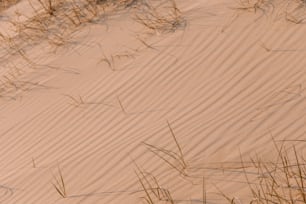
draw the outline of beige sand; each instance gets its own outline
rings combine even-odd
[[[236,162],[240,162],[240,152],[245,159],[257,153],[262,157],[269,159],[273,148],[272,136],[276,139],[304,139],[304,134],[306,45],[304,40],[306,29],[302,22],[295,23],[285,18],[282,12],[285,5],[281,3],[273,9],[268,5],[254,14],[253,10],[233,9],[240,6],[234,1],[218,1],[214,2],[198,0],[190,1],[177,0],[177,6],[181,9],[187,26],[178,28],[173,32],[152,32],[135,21],[134,9],[109,12],[101,23],[83,24],[71,35],[65,45],[55,46],[42,39],[40,43],[26,49],[27,56],[41,66],[31,67],[21,55],[6,52],[4,44],[1,48],[1,80],[0,121],[0,202],[7,204],[31,204],[72,203],[93,204],[144,203],[145,194],[135,174],[136,164],[156,176],[164,187],[170,190],[176,203],[202,203],[202,177],[205,177],[208,203],[228,203],[218,192],[216,187],[242,201],[247,199],[247,187]],[[179,153],[171,133],[166,121],[168,120],[182,149],[187,165],[188,178],[184,176],[150,151],[146,143]],[[2,12],[0,31],[12,36],[17,35],[9,21],[18,17],[15,11],[32,14],[25,0]],[[67,198],[62,198],[52,185],[59,164],[66,186]],[[300,144],[296,147],[301,151],[304,146]],[[229,171],[220,168],[235,167]]]

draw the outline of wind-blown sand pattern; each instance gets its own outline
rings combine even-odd
[[[266,160],[273,160],[276,154],[273,139],[277,143],[284,139],[289,146],[295,145],[297,152],[302,153],[304,145],[305,133],[305,96],[306,44],[304,40],[306,30],[300,8],[277,1],[257,8],[243,8],[236,1],[175,1],[182,14],[182,21],[168,30],[163,27],[152,31],[138,21],[135,15],[141,6],[137,4],[121,9],[106,8],[106,12],[92,22],[86,22],[71,29],[71,33],[60,27],[65,40],[58,44],[39,33],[32,30],[28,37],[9,22],[29,23],[23,18],[36,15],[32,7],[41,5],[34,0],[31,7],[28,1],[22,1],[1,12],[0,31],[5,37],[1,38],[0,135],[0,201],[5,204],[98,203],[116,204],[121,203],[145,203],[146,194],[137,177],[142,175],[138,171],[149,172],[157,178],[163,188],[169,189],[175,203],[204,203],[202,196],[202,181],[204,176],[207,203],[229,203],[219,191],[234,199],[236,203],[248,203],[250,196],[241,165],[241,157],[246,160],[255,155]],[[170,164],[157,155],[174,152],[179,159],[179,146],[186,164],[185,170],[178,160],[168,157]],[[65,184],[66,195],[61,196],[52,183],[59,188],[61,184],[59,168]],[[284,7],[293,12],[290,16],[284,14]],[[172,203],[169,201],[159,201],[159,203]]]

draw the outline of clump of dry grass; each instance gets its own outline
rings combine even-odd
[[[285,20],[288,22],[295,24],[301,24],[305,23],[306,15],[305,10],[306,2],[303,0],[301,1],[289,1],[283,12],[281,16],[284,16]]]
[[[24,21],[16,20],[11,22],[15,29],[16,33],[18,33],[18,43],[24,42],[23,44],[29,45],[37,43],[43,39],[47,39],[50,45],[60,46],[66,43],[69,39],[70,34],[74,32],[75,28],[79,26],[84,23],[91,22],[98,18],[99,14],[99,8],[97,4],[92,0],[70,0],[66,1],[44,0],[38,0],[41,9],[32,6],[35,11],[35,15],[31,17],[26,17],[21,15],[21,17],[28,19]]]
[[[237,6],[236,6],[230,8],[236,10],[240,11],[244,11],[257,13],[259,12],[265,16],[273,17],[276,21],[282,19],[288,22],[296,24],[301,24],[305,22],[306,17],[305,8],[306,2],[303,0],[277,1],[279,0],[238,0],[237,2]]]
[[[78,29],[82,25],[88,23],[98,23],[106,17],[109,12],[115,12],[117,10],[136,7],[138,12],[136,20],[157,33],[171,32],[181,27],[184,27],[186,22],[181,12],[178,8],[174,0],[166,0],[166,4],[154,5],[149,1],[133,0],[52,0],[29,0],[35,15],[28,16],[18,12],[18,18],[10,21],[16,35],[12,36],[0,33],[0,44],[11,56],[18,55],[28,64],[32,66],[35,64],[27,55],[27,50],[45,40],[49,43],[50,47],[53,47],[55,52],[59,47],[73,42],[71,37]],[[104,61],[114,70],[114,59],[110,60],[106,58]]]
[[[245,203],[256,204],[306,204],[306,159],[301,152],[299,152],[295,146],[289,146],[284,144],[284,140],[280,145],[275,141],[273,140],[275,148],[275,157],[271,160],[266,160],[257,155],[248,161],[242,159],[242,155],[240,155],[241,159],[239,166],[234,168],[236,172],[238,169],[242,169],[241,174],[244,178],[244,183],[249,189],[250,195],[249,200]],[[187,167],[184,156],[171,127],[169,123],[168,124],[169,128],[178,148],[178,153],[170,150],[145,143],[149,150],[174,169],[180,172],[183,176],[188,176],[184,171]],[[138,167],[137,177],[146,195],[144,198],[148,204],[154,204],[156,199],[159,200],[165,200],[163,194],[168,195],[160,189],[163,189],[158,183],[156,178],[150,173],[142,171]],[[227,195],[216,187],[219,191],[219,194],[226,199],[227,203],[234,204],[241,204],[241,200],[234,196]],[[202,179],[202,198],[200,199],[203,204],[207,203],[206,184],[204,177]],[[194,180],[199,178],[190,178]],[[190,165],[188,168],[193,168]]]
[[[55,15],[56,7],[56,1],[54,0],[49,0],[45,1],[41,0],[37,0],[46,13],[52,16]]]
[[[241,167],[243,170],[242,174],[244,174],[246,183],[248,186],[251,194],[251,198],[248,203],[261,204],[294,204],[301,203],[306,204],[306,159],[300,154],[299,154],[294,146],[288,148],[282,144],[281,146],[275,145],[277,153],[277,156],[274,161],[265,161],[257,156],[251,159],[251,165],[246,166],[244,161],[241,158]],[[221,192],[221,194],[230,204],[236,204],[240,203],[234,197],[226,195]]]
[[[136,164],[137,170],[135,172],[138,178],[138,180],[141,185],[142,189],[146,196],[142,197],[146,202],[148,204],[153,204],[162,201],[169,203],[174,204],[174,201],[170,191],[166,188],[163,188],[160,184],[157,178],[151,173],[142,171]]]
[[[0,11],[1,11],[8,8],[13,5],[19,2],[21,0],[1,0],[0,3]]]
[[[306,203],[306,194],[305,190],[306,184],[306,165],[304,157],[298,154],[295,147],[287,149],[283,145],[281,148],[277,148],[278,154],[278,159],[273,163],[264,163],[259,160],[253,160],[254,167],[257,167],[261,175],[259,183],[255,185],[249,185],[253,196],[253,200],[257,202],[263,202],[268,204],[277,203],[286,203],[290,204],[299,203]]]
[[[180,28],[184,28],[186,25],[186,20],[183,15],[183,14],[176,4],[175,0],[169,0],[159,5],[155,5],[149,2],[146,3],[145,6],[139,8],[139,12],[135,16],[135,20],[150,30],[159,34],[160,33],[164,33],[173,32]]]

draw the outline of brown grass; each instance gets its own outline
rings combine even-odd
[[[140,7],[138,12],[135,16],[135,20],[139,23],[141,24],[151,31],[152,31],[159,34],[160,33],[164,33],[173,32],[180,28],[184,28],[186,25],[186,19],[185,19],[183,14],[176,4],[175,0],[168,0],[167,2],[161,5],[154,5],[149,2],[147,2],[145,6],[141,7]]]
[[[149,151],[156,155],[158,157],[166,163],[172,168],[179,172],[180,174],[184,176],[188,176],[187,171],[186,171],[188,166],[185,160],[185,157],[183,153],[182,149],[179,143],[169,122],[167,120],[167,124],[174,142],[175,142],[178,152],[178,153],[172,150],[167,149],[143,142],[147,147]]]
[[[298,153],[295,146],[287,147],[283,145],[274,145],[277,152],[277,156],[274,161],[264,161],[257,156],[251,159],[251,166],[246,166],[244,161],[241,155],[241,168],[243,169],[242,173],[245,177],[245,181],[251,194],[251,199],[246,203],[281,204],[289,204],[306,203],[306,160],[302,155]],[[238,204],[233,196],[226,195],[220,191],[220,193],[229,203]],[[254,176],[250,177],[249,173],[246,172],[247,168],[249,172],[257,172],[257,175],[254,179]]]
[[[152,204],[157,203],[160,201],[165,201],[163,202],[174,204],[174,201],[170,191],[166,188],[163,188],[160,184],[158,180],[152,173],[142,171],[136,164],[137,170],[135,172],[142,189],[146,196],[140,197],[144,199],[147,204]]]
[[[58,176],[53,175],[53,180],[56,182],[52,182],[52,184],[57,193],[63,198],[66,198],[67,196],[66,186],[64,180],[62,172],[59,166],[58,167]]]
[[[305,9],[305,5],[306,5],[304,0],[292,0],[288,1],[268,0],[237,0],[237,5],[229,8],[239,11],[243,11],[257,13],[261,13],[263,17],[264,16],[271,18],[272,17],[276,21],[282,19],[290,23],[297,24],[301,24],[305,23],[306,16]]]
[[[233,8],[234,9],[238,10],[254,12],[255,13],[259,11],[263,12],[265,14],[270,10],[272,9],[273,12],[274,8],[274,5],[272,0],[240,0],[236,2],[238,2],[238,6]]]
[[[249,200],[245,203],[256,204],[306,204],[306,158],[297,149],[294,145],[285,145],[285,141],[278,141],[272,140],[275,147],[275,157],[271,160],[266,160],[262,158],[257,154],[248,161],[242,159],[242,154],[240,154],[240,165],[234,168],[235,172],[241,170],[241,175],[245,178],[241,180],[249,190]],[[175,143],[178,149],[178,153],[171,150],[144,143],[147,146],[149,151],[152,152],[173,169],[185,176],[189,176],[184,171],[187,167],[183,152],[169,123],[168,124],[169,128]],[[137,167],[138,171],[137,173],[138,179],[142,186],[143,190],[146,194],[144,198],[148,204],[152,204],[156,203],[153,199],[162,200],[161,191],[162,187],[158,184],[157,179],[150,173],[141,170]],[[224,193],[216,186],[214,187],[218,190],[218,194],[225,199],[227,203],[236,204],[240,204],[241,202],[239,198]],[[202,198],[200,199],[203,204],[209,203],[206,192],[207,186],[203,175],[202,180]],[[197,177],[188,177],[191,179],[200,179]],[[175,202],[171,196],[171,202]],[[192,166],[188,166],[188,168],[193,168]],[[225,169],[219,169],[224,172]],[[298,142],[305,142],[303,141],[295,141]]]
[[[5,9],[6,9],[15,4],[19,2],[21,0],[1,0],[0,3],[0,12]]]

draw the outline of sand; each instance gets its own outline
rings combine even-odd
[[[229,203],[219,193],[218,189],[245,203],[250,197],[241,167],[241,154],[246,160],[255,155],[267,160],[273,159],[274,145],[272,140],[296,140],[305,138],[305,57],[306,45],[304,41],[306,29],[302,22],[295,22],[284,16],[284,4],[276,0],[274,6],[266,5],[261,9],[238,9],[237,1],[175,1],[181,10],[185,22],[171,30],[157,30],[153,32],[135,20],[135,8],[111,10],[95,22],[82,24],[73,31],[62,45],[55,45],[41,36],[38,43],[27,44],[26,38],[18,37],[18,33],[9,22],[13,19],[23,21],[18,12],[34,16],[26,0],[22,1],[1,12],[0,33],[16,37],[16,41],[34,64],[29,63],[21,54],[8,51],[9,43],[2,39],[1,53],[0,144],[0,201],[5,204],[98,203],[116,204],[121,203],[144,203],[145,194],[137,177],[137,165],[144,171],[152,173],[164,188],[169,189],[176,203],[202,203],[202,178],[204,177],[208,203]],[[174,140],[170,126],[182,150],[187,166],[185,176],[155,154],[162,148],[179,154],[179,149]],[[67,192],[66,198],[62,198],[52,184],[60,176],[57,168],[61,169]],[[289,142],[295,144],[299,152],[303,151],[304,143]],[[169,158],[171,164],[180,169],[179,161]]]

